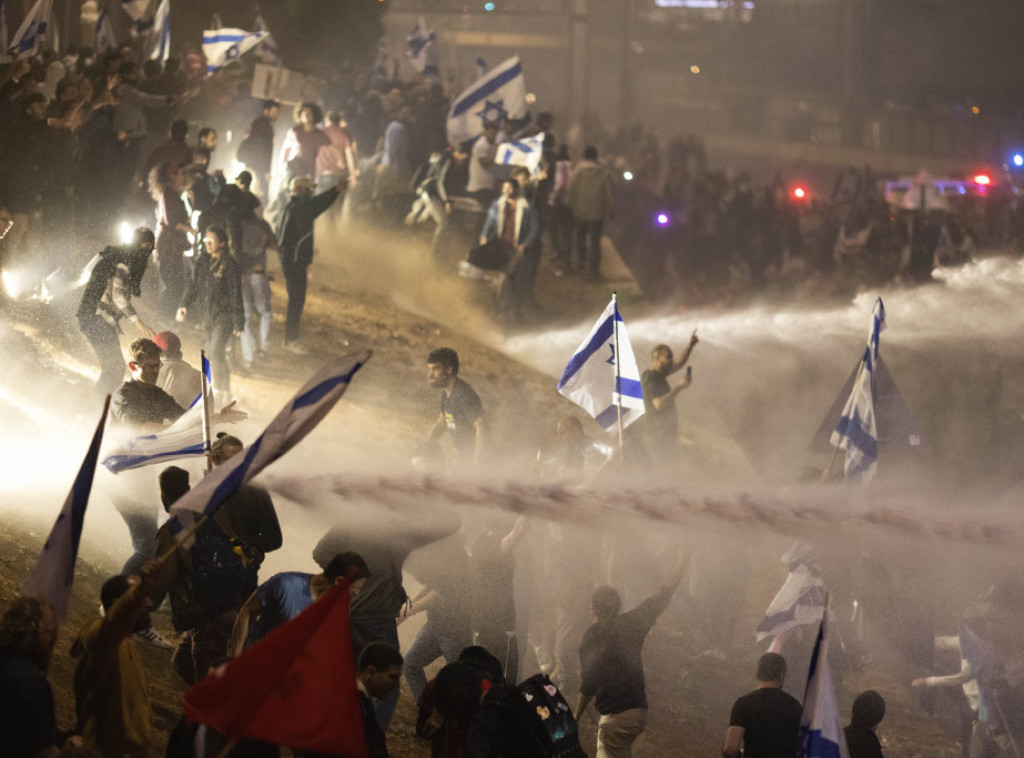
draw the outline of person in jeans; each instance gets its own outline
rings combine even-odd
[[[278,249],[277,240],[269,224],[253,214],[243,220],[241,226],[241,248],[239,252],[239,264],[241,271],[241,289],[244,321],[241,336],[242,360],[248,366],[266,360],[270,350],[270,335],[272,320],[271,295],[269,280],[266,271],[266,258],[269,251]],[[258,315],[258,330],[253,332],[252,315]]]
[[[203,242],[205,250],[196,263],[193,277],[178,309],[177,320],[182,323],[188,318],[202,325],[206,331],[206,343],[215,397],[221,406],[231,403],[230,372],[227,360],[227,349],[233,338],[240,335],[243,327],[244,313],[241,290],[241,276],[238,263],[230,253],[227,232],[223,227],[215,225],[207,227]]]
[[[598,162],[598,153],[595,147],[587,146],[583,158],[572,171],[569,189],[569,203],[575,222],[577,250],[581,268],[589,279],[600,279],[601,243],[604,221],[613,214],[614,196],[611,175],[608,169]]]

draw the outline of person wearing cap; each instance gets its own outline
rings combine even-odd
[[[251,210],[254,215],[259,218],[263,218],[263,208],[262,203],[258,196],[252,191],[253,179],[252,173],[247,170],[243,170],[236,177],[234,183],[241,192],[238,203],[241,208]]]
[[[283,211],[277,231],[279,246],[278,250],[286,283],[288,298],[284,349],[300,355],[306,351],[298,344],[300,332],[301,318],[306,296],[307,280],[307,270],[312,261],[314,249],[314,225],[317,217],[329,209],[347,186],[347,179],[342,178],[337,185],[317,195],[312,194],[313,182],[309,176],[296,176],[290,184],[291,195]]]
[[[149,229],[141,227],[135,231],[131,244],[119,246],[109,246],[95,256],[86,267],[83,277],[87,282],[76,314],[80,329],[89,341],[101,363],[101,373],[96,388],[104,395],[112,393],[122,382],[125,372],[125,363],[118,336],[122,334],[121,322],[125,320],[134,325],[142,337],[151,338],[154,332],[141,320],[132,303],[132,298],[141,296],[141,282],[154,246],[154,235]]]
[[[161,365],[156,385],[173,398],[178,405],[184,408],[190,407],[192,403],[202,392],[202,373],[183,359],[180,339],[174,332],[164,331],[155,335],[152,340],[162,350]]]

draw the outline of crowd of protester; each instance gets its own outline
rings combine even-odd
[[[130,46],[113,55],[15,60],[0,75],[0,205],[5,263],[56,246],[75,251],[78,239],[108,239],[115,224],[134,208],[146,220],[127,243],[107,247],[91,264],[76,316],[103,368],[99,390],[112,393],[114,422],[133,434],[160,428],[180,418],[196,392],[198,372],[183,362],[174,323],[191,323],[204,332],[220,419],[232,418],[230,373],[258,366],[272,350],[267,254],[278,251],[289,296],[284,349],[303,353],[300,328],[317,218],[343,200],[342,214],[389,227],[432,218],[434,254],[462,245],[463,272],[495,271],[500,282],[499,307],[512,321],[526,318],[539,274],[601,280],[604,236],[615,236],[623,258],[667,281],[661,294],[700,303],[830,278],[838,287],[928,279],[936,259],[969,259],[977,239],[969,223],[952,215],[892,212],[870,171],[846,172],[828,199],[799,201],[782,180],[758,187],[747,174],[712,171],[698,139],[675,139],[662,151],[653,137],[635,129],[607,139],[561,141],[547,112],[531,124],[491,123],[473,144],[447,145],[444,125],[450,94],[441,83],[395,84],[359,73],[333,82],[321,101],[298,104],[290,128],[278,127],[282,104],[250,98],[233,68],[207,79],[198,54],[140,66]],[[114,502],[131,530],[133,555],[100,592],[102,611],[74,639],[76,725],[70,734],[58,731],[46,670],[56,635],[52,610],[36,597],[14,600],[0,621],[0,743],[4,755],[54,755],[66,742],[112,756],[149,756],[154,735],[146,679],[136,644],[174,649],[168,664],[190,686],[294,619],[348,576],[351,587],[352,658],[368,755],[387,756],[385,740],[403,672],[420,709],[417,730],[436,756],[582,755],[576,724],[593,702],[598,715],[598,756],[628,756],[648,717],[642,646],[688,570],[689,554],[671,555],[659,588],[647,576],[631,584],[635,601],[626,611],[621,591],[602,583],[616,561],[596,555],[583,566],[577,539],[561,524],[495,517],[482,525],[440,515],[429,524],[395,524],[380,533],[346,524],[328,531],[311,553],[320,570],[260,576],[264,555],[282,546],[282,534],[269,492],[245,485],[197,533],[194,547],[183,552],[159,521],[154,479],[165,510],[189,490],[190,472],[171,467],[125,476]],[[449,454],[455,466],[475,466],[489,450],[483,401],[462,378],[455,351],[440,348],[428,357],[429,381],[440,393],[440,412],[413,461],[428,468]],[[799,704],[781,696],[787,663],[771,652],[758,665],[758,690],[733,708],[722,752],[726,756],[792,755],[799,730]],[[996,719],[992,704],[1022,651],[1007,627],[1024,603],[1017,585],[1005,585],[966,621],[999,654],[977,684],[990,695],[976,713],[979,745],[1020,726]],[[677,359],[666,345],[655,348],[645,384],[647,458],[671,462],[678,440],[673,401],[691,377],[672,387],[667,376],[683,368],[699,340],[695,334]],[[539,475],[562,479],[598,473],[615,455],[584,436],[578,420],[568,417],[536,459]],[[852,758],[881,755],[874,731],[885,712],[882,697],[870,691],[858,698],[849,734]],[[497,148],[505,139],[544,135],[544,159],[536,172],[496,164]],[[552,570],[550,587],[533,575],[532,604],[516,598],[517,555],[528,549]],[[663,209],[671,241],[660,261],[635,225],[653,209]],[[151,259],[160,288],[152,328],[133,307]],[[167,598],[176,639],[170,643],[154,629],[148,614]],[[402,657],[397,626],[422,611],[427,621]],[[184,719],[170,746],[192,756],[200,728]],[[221,436],[213,445],[213,463],[219,466],[244,449],[237,437]],[[234,755],[278,755],[278,746],[244,741]],[[119,342],[122,324],[134,325],[127,379]],[[423,589],[409,598],[402,572],[415,577]],[[238,555],[229,577],[214,555]],[[430,681],[424,669],[441,657],[448,664]],[[452,454],[438,443],[450,434]]]
[[[56,266],[67,249],[75,260],[89,257],[87,247],[108,240],[120,219],[155,227],[163,318],[176,316],[191,273],[190,255],[203,253],[205,225],[227,226],[230,253],[240,258],[246,245],[240,227],[251,212],[268,220],[277,238],[295,179],[315,196],[337,186],[343,192],[344,218],[387,227],[431,220],[435,256],[465,259],[461,272],[472,277],[490,269],[499,283],[499,311],[515,323],[534,313],[536,279],[577,273],[591,282],[602,277],[602,251],[610,238],[647,295],[689,307],[728,302],[756,295],[844,295],[859,288],[928,282],[933,266],[965,262],[981,247],[1019,243],[1024,224],[1013,193],[997,182],[978,195],[926,213],[896,208],[884,195],[882,178],[868,169],[842,171],[832,188],[805,188],[779,177],[761,184],[745,171],[712,169],[699,137],[676,137],[664,144],[639,125],[608,135],[592,125],[562,138],[550,113],[540,113],[530,123],[487,123],[480,138],[461,145],[447,145],[445,118],[452,93],[441,81],[394,82],[348,70],[331,78],[319,101],[298,104],[291,115],[293,126],[279,124],[283,106],[250,96],[246,68],[237,64],[207,77],[198,52],[188,52],[179,60],[138,62],[132,46],[99,57],[84,49],[58,60],[51,54],[6,65],[0,77],[0,215],[13,222],[0,248],[4,267],[16,257]],[[284,256],[289,293],[289,343],[296,343],[310,252]],[[534,171],[495,164],[498,144],[540,134],[544,136],[543,159]],[[270,313],[261,285],[248,295],[246,313]],[[256,260],[242,272],[259,275],[265,250],[248,245]],[[246,365],[269,347],[247,338]]]

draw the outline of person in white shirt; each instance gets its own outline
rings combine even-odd
[[[202,377],[201,372],[183,360],[180,340],[174,332],[165,331],[155,335],[152,340],[163,350],[157,385],[173,398],[183,408],[188,409],[202,391]]]
[[[497,141],[499,127],[497,123],[485,123],[483,132],[473,145],[470,156],[469,167],[469,178],[467,186],[467,193],[476,196],[482,207],[487,208],[490,202],[496,195],[496,188],[497,182],[494,168],[498,142]]]

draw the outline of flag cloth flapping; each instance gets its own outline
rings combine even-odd
[[[543,158],[544,134],[539,133],[534,136],[511,142],[503,143],[498,146],[495,161],[498,165],[507,165],[524,166],[528,168],[532,174],[536,173]]]
[[[448,114],[447,131],[449,144],[457,145],[481,135],[485,123],[502,123],[507,120],[519,121],[528,117],[528,107],[526,101],[526,85],[519,56],[513,56],[487,72],[454,100]]]
[[[757,628],[757,641],[781,635],[795,627],[813,623],[821,623],[826,594],[819,566],[811,560],[810,554],[803,543],[799,541],[783,556],[783,561],[789,565],[789,573],[783,585],[770,604],[763,619]]]
[[[408,47],[407,54],[411,67],[421,75],[437,75],[439,72],[437,64],[435,47],[436,35],[434,30],[428,29],[425,21],[421,16],[412,31],[406,38]]]
[[[885,327],[885,311],[883,301],[878,297],[872,312],[872,325],[867,345],[862,358],[858,376],[831,439],[833,445],[845,451],[844,471],[847,480],[871,481],[877,472],[878,437],[873,398],[874,371],[878,358],[880,333]]]
[[[613,298],[591,331],[576,350],[557,385],[558,392],[584,409],[607,431],[616,426],[618,417],[618,403],[621,396],[623,428],[644,414],[644,406],[639,371],[624,323]],[[621,384],[621,392],[616,389],[617,368]],[[618,335],[618,355],[615,343],[616,324]]]
[[[297,749],[361,758],[368,754],[362,727],[361,704],[356,686],[349,617],[350,578],[335,586],[295,618],[287,622],[187,691],[184,700],[189,719],[212,727],[233,739],[256,739]]]
[[[110,403],[110,396],[107,396],[101,417],[95,431],[87,453],[65,502],[44,545],[36,564],[25,581],[22,592],[26,596],[35,595],[43,598],[52,606],[56,622],[59,627],[65,617],[71,594],[74,572],[84,521],[85,513],[98,461],[100,448]]]
[[[267,32],[247,32],[241,29],[227,28],[204,30],[202,50],[207,60],[207,71],[213,73],[239,58],[246,52],[262,42],[267,36]]]
[[[171,510],[170,530],[181,540],[185,537],[197,514],[212,515],[232,493],[298,444],[329,412],[344,394],[353,376],[371,356],[371,351],[362,351],[335,360],[317,372],[281,410],[262,433],[250,446],[215,469],[175,503]]]
[[[109,17],[105,11],[101,11],[99,15],[95,31],[94,45],[96,53],[112,52],[118,50],[119,44],[111,22]]]
[[[15,54],[22,59],[27,59],[38,54],[42,43],[45,38],[53,0],[37,0],[8,45],[7,50],[8,54]]]
[[[156,433],[138,436],[119,442],[106,451],[101,462],[113,475],[125,470],[191,457],[201,456],[209,451],[207,442],[204,438],[204,413],[201,393],[193,401],[185,413],[170,426]],[[204,386],[209,387],[211,374],[209,360],[204,355],[202,365],[206,380]]]
[[[146,44],[146,59],[155,60],[165,64],[170,54],[170,29],[169,0],[161,0],[153,18],[152,29]]]
[[[828,660],[830,616],[830,601],[826,595],[825,610],[812,655],[803,704],[797,758],[848,758],[848,751],[837,704],[830,666]]]

